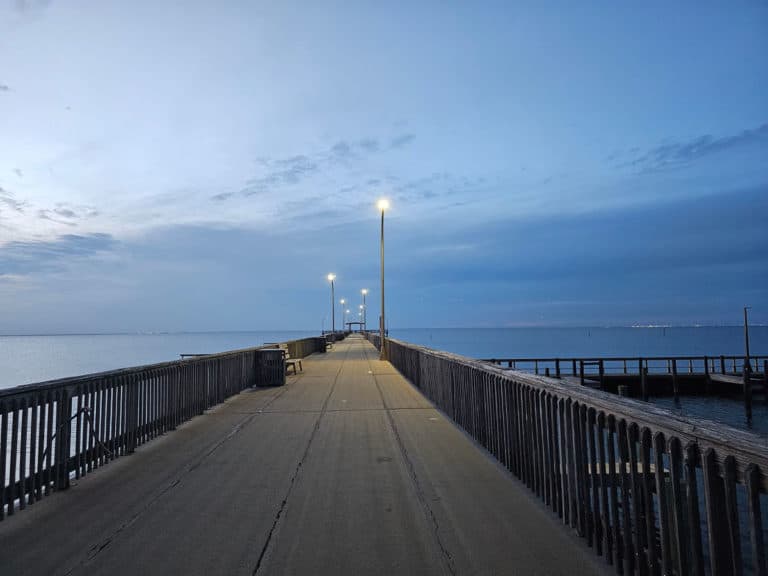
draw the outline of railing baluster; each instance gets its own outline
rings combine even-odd
[[[685,461],[687,496],[688,527],[700,526],[700,519],[697,476],[696,469],[699,458],[697,445],[693,442],[686,444],[685,453]],[[701,534],[700,530],[690,529],[688,531],[690,545],[691,563],[691,570],[693,575],[700,576],[704,575],[704,564],[702,548]]]

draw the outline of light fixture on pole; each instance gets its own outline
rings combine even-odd
[[[342,306],[342,331],[344,331],[345,321],[346,320],[345,315],[344,304],[345,306],[346,301],[343,297],[340,301],[340,303]]]
[[[331,288],[331,293],[332,315],[331,313],[332,321],[332,332],[335,336],[335,299],[334,286],[334,282],[336,275],[330,272],[327,276],[328,281],[330,282]]]
[[[380,274],[381,278],[381,288],[380,331],[380,337],[381,341],[380,348],[380,360],[387,360],[388,358],[385,336],[385,294],[384,290],[385,284],[384,269],[385,271],[384,262],[385,248],[384,239],[384,213],[389,207],[389,203],[387,199],[383,198],[378,201],[377,206],[381,213],[380,248],[380,252],[381,270]]]
[[[366,296],[368,293],[368,289],[361,289],[362,299],[363,303],[361,309],[362,307],[363,315],[362,313],[363,330],[366,331],[367,329],[367,319],[366,300]]]

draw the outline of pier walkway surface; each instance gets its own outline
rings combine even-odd
[[[289,378],[285,387],[248,390],[99,470],[0,524],[0,575],[271,574],[340,575],[365,574],[591,574],[604,572],[603,564],[518,482],[434,407],[389,364],[378,360],[378,351],[364,339],[352,335],[327,353],[304,358],[304,371]]]

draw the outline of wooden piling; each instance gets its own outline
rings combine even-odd
[[[677,373],[677,359],[672,359],[671,362],[672,373],[672,377],[673,393],[675,401],[679,401],[679,393]]]
[[[647,381],[648,369],[644,367],[641,371],[641,389],[642,399],[647,402],[648,396]]]

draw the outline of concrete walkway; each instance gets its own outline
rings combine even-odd
[[[248,391],[77,482],[70,490],[55,495],[0,523],[0,574],[7,575],[300,574],[304,575],[423,574],[603,574],[603,564],[530,496],[527,490],[486,455],[379,356],[367,341],[352,336],[327,353],[304,359],[304,372],[289,378],[286,387]]]

